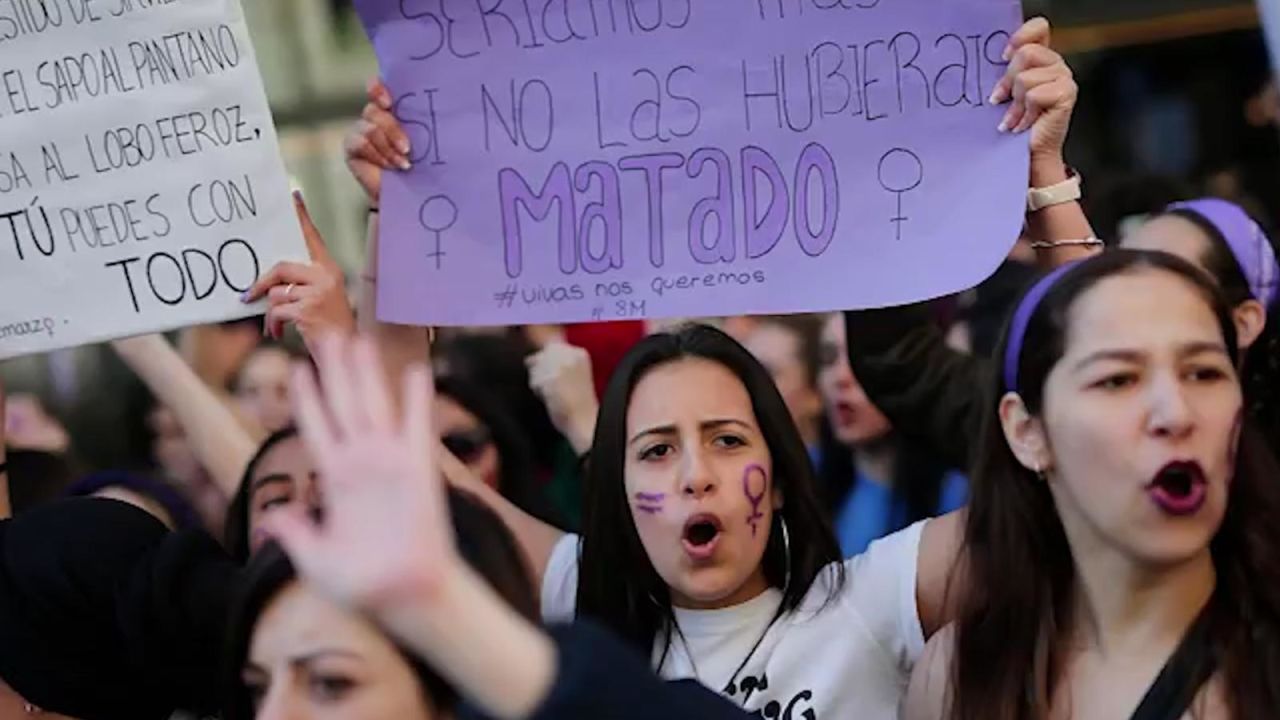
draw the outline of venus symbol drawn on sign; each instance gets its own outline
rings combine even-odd
[[[436,195],[428,198],[422,205],[419,214],[419,219],[421,226],[434,236],[434,251],[428,253],[428,257],[434,258],[437,271],[442,268],[442,259],[446,254],[442,248],[442,239],[443,233],[453,227],[457,220],[458,212],[456,204],[449,198],[443,195]]]
[[[902,224],[910,220],[903,212],[903,195],[919,187],[923,180],[924,171],[922,162],[918,155],[912,151],[904,148],[895,148],[890,150],[880,158],[878,170],[878,181],[884,189],[896,195],[896,214],[889,220],[895,226],[895,239],[900,241],[902,237]]]

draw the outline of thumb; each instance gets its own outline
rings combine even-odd
[[[293,196],[295,208],[302,231],[310,259],[314,262],[329,262],[331,258],[323,237],[311,218],[302,195],[300,191],[294,191]]]

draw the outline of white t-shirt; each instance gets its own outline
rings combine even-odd
[[[694,678],[768,720],[820,720],[855,716],[867,720],[895,720],[913,668],[925,645],[916,603],[917,565],[923,522],[874,543],[865,553],[845,561],[846,584],[824,609],[833,574],[821,573],[798,610],[779,619],[770,627],[783,596],[776,588],[733,608],[709,611],[674,610],[682,635],[675,633],[660,672],[667,679]],[[555,548],[542,583],[542,612],[548,622],[573,620],[578,576],[579,536],[566,536]],[[656,669],[664,651],[661,633],[654,650],[653,663]],[[750,657],[735,678],[734,673]]]

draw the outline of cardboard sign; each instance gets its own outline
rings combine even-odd
[[[413,148],[410,172],[388,173],[383,185],[378,315],[389,322],[442,325],[509,324],[814,311],[882,306],[934,297],[972,287],[996,268],[1020,233],[1027,185],[1027,139],[996,132],[1004,111],[985,102],[1006,67],[1001,56],[1021,17],[1013,0],[356,0]]]
[[[280,260],[307,258],[252,47],[238,0],[20,0],[0,4],[0,358],[200,323],[225,320],[260,312],[239,300],[260,274]]]

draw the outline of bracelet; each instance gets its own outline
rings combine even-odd
[[[1068,166],[1066,169],[1068,177],[1062,182],[1046,188],[1031,188],[1028,193],[1026,210],[1028,214],[1037,212],[1049,207],[1079,201],[1082,197],[1082,177]]]
[[[368,209],[368,214],[374,215],[375,214],[380,214],[380,208],[376,206],[370,206]]]
[[[1066,247],[1087,247],[1096,248],[1105,247],[1105,242],[1095,237],[1085,239],[1075,240],[1039,241],[1031,243],[1031,248],[1038,250],[1051,250]]]

